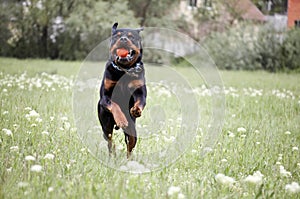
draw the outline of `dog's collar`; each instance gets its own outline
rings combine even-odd
[[[114,68],[119,71],[122,71],[131,76],[136,76],[137,78],[138,74],[139,73],[143,71],[142,65],[144,65],[140,62],[139,62],[134,65],[136,66],[128,69],[127,69],[120,67],[113,62],[115,61],[112,61],[111,64],[113,67]]]

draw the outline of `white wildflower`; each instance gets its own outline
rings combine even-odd
[[[60,120],[64,121],[68,121],[68,117],[64,116],[60,118],[62,119]]]
[[[35,165],[31,166],[31,167],[30,171],[35,172],[41,172],[42,170],[42,166],[40,165]]]
[[[18,185],[19,188],[23,188],[28,186],[30,184],[26,182],[19,182]]]
[[[41,123],[43,120],[42,119],[38,117],[38,118],[35,119],[36,122]]]
[[[285,166],[280,165],[280,174],[285,177],[290,177],[291,176],[291,172],[287,171],[284,167]]]
[[[235,182],[234,178],[232,178],[223,174],[220,173],[216,175],[215,178],[216,181],[221,184],[230,186],[233,185],[234,181]]]
[[[35,161],[37,159],[33,156],[29,155],[25,157],[25,160],[28,161]]]
[[[292,151],[298,151],[299,150],[298,147],[294,146],[296,147],[292,147]]]
[[[228,132],[228,136],[232,138],[236,136],[235,135],[233,132],[229,131]]]
[[[247,135],[243,134],[239,136],[242,138],[245,138],[246,136]]]
[[[193,153],[197,153],[197,150],[193,149],[190,151]]]
[[[289,192],[290,193],[299,193],[300,191],[300,187],[298,183],[296,182],[292,182],[291,184],[287,184],[285,187],[285,190]]]
[[[259,132],[260,134],[259,130],[255,130],[254,133],[258,134]]]
[[[226,163],[227,161],[227,159],[222,159],[221,162]]]
[[[49,135],[49,132],[45,131],[41,132],[42,135]]]
[[[31,111],[33,109],[30,107],[26,107],[25,110],[27,111]]]
[[[177,186],[172,186],[168,188],[168,193],[167,191],[168,195],[169,196],[173,196],[171,195],[178,194],[180,192],[181,188]]]
[[[241,133],[245,133],[246,131],[247,130],[243,127],[239,127],[237,130],[237,132]]]
[[[39,117],[40,116],[39,113],[38,113],[34,110],[30,110],[28,116],[29,117]]]
[[[53,160],[55,156],[53,154],[48,153],[44,156],[44,160],[45,159]]]
[[[207,153],[213,152],[213,149],[210,147],[207,147],[203,148],[203,150],[206,154]]]
[[[17,146],[14,146],[10,147],[10,149],[11,153],[12,152],[20,150],[19,149],[19,147]]]
[[[68,122],[64,122],[64,128],[67,130],[69,130],[71,126],[72,125]]]
[[[53,192],[54,190],[54,188],[53,187],[49,187],[48,190],[48,192]]]
[[[8,136],[12,136],[13,135],[11,130],[4,128],[1,130]]]
[[[185,197],[185,195],[181,193],[178,194],[178,199],[184,199]]]
[[[284,134],[286,135],[290,135],[292,133],[290,131],[286,131]]]
[[[245,178],[244,181],[247,182],[255,184],[261,184],[263,179],[263,175],[264,177],[263,173],[262,175],[260,171],[257,171],[252,174],[254,175],[250,175]]]
[[[6,111],[2,111],[4,112],[1,114],[6,115],[10,112]]]

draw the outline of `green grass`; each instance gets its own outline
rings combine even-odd
[[[300,198],[300,193],[289,193],[284,187],[293,182],[300,183],[300,152],[296,147],[300,147],[300,74],[273,74],[264,72],[220,71],[225,86],[226,98],[225,122],[217,143],[205,156],[201,156],[203,135],[208,131],[208,122],[211,116],[211,101],[209,96],[203,95],[206,91],[191,68],[176,68],[189,81],[187,74],[193,74],[189,83],[198,87],[197,100],[201,117],[196,137],[191,137],[193,143],[175,163],[156,171],[142,174],[133,174],[112,169],[104,165],[88,152],[88,148],[83,144],[77,135],[72,106],[72,86],[81,64],[80,62],[68,62],[44,60],[21,60],[0,58],[0,89],[1,93],[0,120],[0,198],[179,198],[183,196],[187,198]],[[170,96],[167,92],[169,88],[179,88],[178,85],[171,85],[150,83],[161,70],[157,67],[147,66],[149,96],[148,103],[143,116],[138,121],[140,131],[153,128],[158,130],[153,135],[139,139],[134,154],[146,154],[152,151],[157,151],[164,147],[172,147],[172,137],[180,136],[177,122],[180,104],[174,91]],[[121,132],[116,132],[117,157],[126,163],[124,137]],[[252,175],[255,171],[259,171],[264,175],[260,183],[252,184],[244,180],[248,175]],[[235,179],[234,183],[221,183],[214,177],[220,173]],[[166,121],[161,129],[153,117],[164,115],[161,119]],[[41,165],[43,169],[39,172],[31,171],[32,165]],[[285,176],[279,172],[281,164],[291,175]],[[171,186],[180,188],[179,192],[167,194]],[[28,116],[30,109],[35,110],[40,116]],[[138,156],[134,155],[133,160],[147,166]],[[28,155],[33,156],[35,160],[24,160]],[[54,158],[47,159],[45,154],[53,154]],[[7,135],[7,131],[2,129],[11,129],[12,135]],[[242,126],[246,131],[237,130]],[[22,75],[26,71],[27,76]]]

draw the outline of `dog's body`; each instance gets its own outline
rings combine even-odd
[[[144,67],[142,61],[142,53],[141,38],[138,33],[143,29],[117,29],[118,23],[115,23],[112,28],[112,33],[110,53],[110,57],[106,65],[105,71],[100,90],[100,99],[98,105],[98,116],[103,132],[103,136],[108,142],[109,153],[111,154],[114,149],[112,142],[113,128],[122,128],[124,131],[127,148],[127,157],[129,158],[130,155],[137,142],[137,135],[135,125],[136,118],[141,116],[142,111],[146,104],[146,100],[147,92],[145,82],[145,76]],[[119,53],[120,49],[121,49],[123,53]]]

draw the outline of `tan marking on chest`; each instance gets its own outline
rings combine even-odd
[[[130,82],[129,81],[128,87],[131,88],[138,88],[143,86],[144,85],[144,81],[142,80],[134,80]]]
[[[104,86],[105,90],[108,90],[116,85],[117,81],[114,81],[106,78],[104,81]]]

